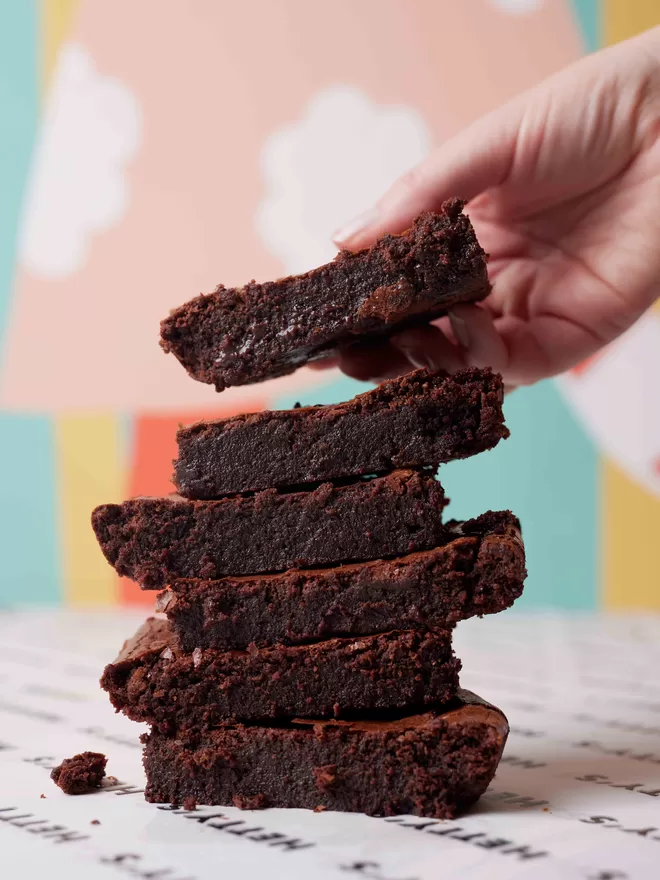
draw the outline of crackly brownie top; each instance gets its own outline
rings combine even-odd
[[[431,371],[425,367],[392,379],[385,380],[376,387],[343,402],[335,404],[300,406],[285,410],[264,410],[254,413],[244,413],[224,418],[199,421],[179,428],[177,435],[179,441],[210,431],[218,432],[236,430],[246,424],[256,424],[275,420],[302,421],[311,416],[316,419],[337,418],[348,412],[361,413],[379,412],[385,409],[449,397],[467,386],[474,385],[476,389],[495,392],[503,401],[503,386],[501,376],[490,369],[468,368],[450,374],[444,371]],[[508,435],[507,428],[502,428],[503,437]]]

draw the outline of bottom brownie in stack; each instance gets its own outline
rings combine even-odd
[[[448,705],[416,715],[400,715],[377,720],[331,720],[295,719],[280,726],[259,727],[234,724],[188,738],[170,737],[154,732],[147,736],[144,761],[148,779],[146,799],[155,802],[219,804],[254,809],[268,806],[356,811],[374,815],[410,814],[449,819],[478,799],[488,786],[497,768],[509,731],[505,715],[469,692],[461,689]]]

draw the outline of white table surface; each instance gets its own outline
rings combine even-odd
[[[660,620],[653,615],[628,617],[505,614],[459,624],[454,649],[463,662],[462,684],[506,711],[512,728],[504,758],[492,785],[475,809],[458,820],[441,822],[408,817],[393,821],[359,815],[285,810],[242,812],[232,808],[198,808],[194,815],[164,810],[143,801],[139,735],[145,728],[115,714],[97,682],[102,669],[144,618],[144,613],[105,611],[93,612],[51,611],[0,612],[0,878],[143,878],[147,880],[205,880],[209,878],[367,878],[371,880],[421,880],[463,878],[552,878],[606,880],[660,877]],[[88,748],[108,754],[108,773],[120,779],[121,787],[81,797],[65,797],[49,779],[49,769],[63,758]],[[282,833],[275,843],[259,840],[266,832]]]

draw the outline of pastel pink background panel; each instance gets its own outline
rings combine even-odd
[[[189,379],[176,361],[158,349],[158,324],[170,308],[219,283],[232,284],[273,277],[332,256],[332,227],[371,202],[388,183],[430,147],[482,113],[579,55],[578,33],[567,5],[548,1],[532,15],[507,15],[497,3],[444,0],[337,0],[331,4],[294,0],[232,4],[207,0],[184,3],[120,0],[111,4],[81,3],[69,42],[63,48],[53,88],[58,112],[46,115],[40,153],[45,174],[62,152],[61,186],[52,186],[39,202],[39,216],[27,223],[9,319],[0,388],[0,405],[6,410],[48,412],[76,409],[153,411],[215,405],[214,391]],[[222,404],[232,404],[329,379],[303,371],[268,388],[230,390]],[[122,119],[125,132],[95,166],[89,157],[108,119],[75,110],[90,105]],[[384,138],[393,143],[386,161],[376,156]],[[42,181],[37,173],[32,185],[37,199]],[[53,252],[49,228],[62,244]],[[100,197],[85,201],[96,186]],[[34,370],[35,351],[43,368]]]

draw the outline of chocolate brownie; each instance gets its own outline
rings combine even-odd
[[[383,337],[410,326],[423,324],[446,313],[453,304],[483,299],[489,292],[485,257],[459,199],[447,201],[438,214],[425,213],[416,219],[409,231],[399,236],[387,235],[370,248],[356,253],[340,252],[333,262],[305,274],[259,285],[253,281],[240,289],[228,289],[221,285],[213,293],[202,295],[174,310],[161,324],[161,345],[166,352],[172,352],[195,379],[215,385],[218,392],[229,386],[253,383],[293,372],[297,367],[355,341]]]
[[[441,485],[429,474],[402,469],[380,478],[356,481],[339,487],[327,482],[313,491],[282,493],[272,489],[249,496],[235,496],[213,501],[190,501],[177,496],[132,499],[121,504],[103,504],[92,513],[92,523],[105,557],[119,574],[130,577],[146,589],[162,588],[177,578],[196,577],[211,579],[227,576],[273,571],[390,556],[432,547],[444,541],[446,532],[440,517],[446,501]]]
[[[71,795],[85,794],[99,788],[105,775],[107,760],[106,756],[102,753],[87,751],[65,760],[51,771],[51,778],[64,793]]]
[[[167,737],[155,732],[148,736],[143,759],[148,781],[145,796],[148,801],[181,803],[192,797],[197,804],[260,807],[278,807],[356,811],[374,815],[412,814],[444,819],[451,818],[477,800],[493,778],[508,735],[508,723],[502,712],[464,690],[451,705],[416,715],[373,721],[301,721],[278,727],[232,725],[188,739]]]
[[[509,607],[521,593],[525,577],[525,556],[518,521],[509,511],[487,513],[474,520],[454,524],[448,534],[449,544],[389,560],[371,561],[323,569],[291,570],[280,574],[230,577],[214,581],[187,579],[175,580],[169,589],[158,595],[156,611],[166,612],[184,650],[192,651],[197,647],[225,650],[280,642],[295,643],[337,636],[354,636],[399,629],[440,628],[475,615],[495,613]]]
[[[101,682],[116,709],[134,720],[148,722],[161,733],[207,730],[231,720],[254,721],[277,718],[338,716],[446,702],[456,695],[460,662],[452,654],[450,629],[428,632],[395,632],[349,639],[334,639],[291,647],[281,645],[224,652],[198,648],[191,653],[181,651],[167,621],[151,617],[126,644],[115,661],[106,667]]]
[[[283,411],[268,411],[191,425],[178,430],[179,455],[175,463],[174,483],[182,496],[195,499],[210,499],[229,494],[387,472],[395,468],[434,466],[491,448],[508,435],[502,412],[503,390],[501,377],[488,370],[468,369],[451,376],[422,369],[389,381],[345,403],[332,406],[307,407]]]

